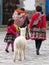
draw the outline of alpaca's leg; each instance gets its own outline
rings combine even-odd
[[[19,56],[19,61],[23,60],[22,59],[21,54],[22,54],[22,50],[20,49],[18,54]]]
[[[15,63],[16,57],[16,53],[18,52],[14,51],[13,59]]]
[[[25,60],[25,45],[23,50],[24,58]]]

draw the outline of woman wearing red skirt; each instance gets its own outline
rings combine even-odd
[[[37,55],[39,55],[39,51],[43,40],[46,40],[46,17],[44,13],[42,11],[42,7],[41,6],[37,6],[36,8],[36,12],[32,15],[30,22],[30,25],[31,37],[32,40],[35,40],[36,52]]]

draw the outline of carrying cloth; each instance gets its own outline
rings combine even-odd
[[[34,22],[32,26],[31,33],[31,38],[32,40],[36,40],[41,39],[42,40],[46,40],[46,30],[47,29],[36,26],[38,23],[39,22],[40,22],[42,16],[45,16],[41,14],[40,15]]]
[[[37,25],[40,20],[41,20],[41,17],[45,14],[41,14],[40,12],[40,16],[34,20],[33,25]]]
[[[21,16],[19,16],[14,22],[14,24],[18,25],[20,27],[24,24],[26,17],[25,15],[25,17]]]
[[[18,9],[14,11],[13,16],[12,16],[15,21],[14,22],[15,24],[19,26],[19,27],[23,25],[25,19],[27,14],[26,13],[26,12],[19,9]]]

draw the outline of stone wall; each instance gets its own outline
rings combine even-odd
[[[38,5],[42,6],[44,13],[45,11],[45,0],[35,0],[35,7]],[[30,18],[35,11],[27,11],[29,18]],[[22,8],[24,6],[23,3],[24,0],[20,0],[20,4]]]
[[[42,6],[44,13],[45,11],[45,4],[46,0],[35,0],[35,6],[39,5]]]

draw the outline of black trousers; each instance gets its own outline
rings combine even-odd
[[[42,40],[35,40],[35,45],[37,50],[38,49],[39,50],[41,46],[42,42]]]
[[[28,27],[27,25],[26,32],[26,36],[30,37],[29,36],[29,34]]]

